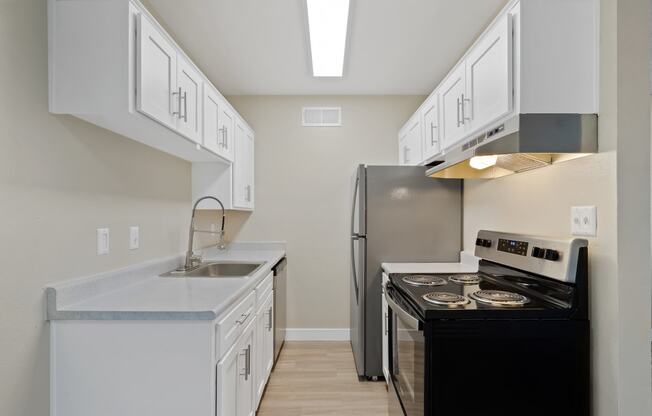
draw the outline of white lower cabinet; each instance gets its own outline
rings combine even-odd
[[[382,370],[387,384],[389,385],[389,355],[388,346],[389,322],[389,308],[385,298],[385,285],[389,280],[387,273],[383,273],[382,276],[381,307],[382,321]]]
[[[273,276],[271,271],[256,288],[252,289],[214,320],[55,320],[50,322],[50,350],[51,416],[139,416],[146,415],[169,416],[187,415],[208,416],[254,416],[273,367]]]
[[[253,354],[255,354],[255,321],[252,321],[244,332],[240,341],[237,346],[239,367],[237,383],[237,405],[236,412],[237,416],[253,416],[256,410],[254,400],[254,389]]]
[[[237,415],[238,387],[238,379],[240,376],[239,359],[239,345],[234,345],[218,364],[216,372],[216,401],[217,407],[216,412],[216,416]]]
[[[273,336],[274,332],[273,327],[274,318],[273,301],[273,292],[271,292],[264,303],[260,307],[257,314],[256,333],[255,372],[255,380],[256,408],[260,403],[265,387],[274,363],[273,350],[274,346],[273,341]]]

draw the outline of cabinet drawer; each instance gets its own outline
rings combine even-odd
[[[245,299],[238,304],[219,321],[216,326],[216,356],[218,361],[221,357],[223,352],[226,352],[235,342],[255,316],[255,305],[256,297],[254,292],[251,292]]]
[[[256,305],[261,306],[271,292],[273,288],[273,272],[270,272],[256,288],[255,290],[256,296]]]

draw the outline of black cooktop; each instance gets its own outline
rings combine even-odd
[[[435,319],[545,319],[566,318],[571,314],[575,285],[565,284],[490,263],[484,261],[478,273],[468,274],[420,274],[414,279],[414,274],[390,274],[389,278],[393,287],[409,302],[411,309],[426,320]],[[432,285],[416,286],[409,281],[415,280],[422,284],[428,281],[428,277],[432,278]],[[499,299],[505,297],[503,305],[491,303],[492,296]],[[424,295],[431,294],[437,292],[430,296],[431,301],[424,299]],[[489,300],[483,299],[482,294],[489,296]],[[440,301],[451,303],[447,304],[432,303]]]

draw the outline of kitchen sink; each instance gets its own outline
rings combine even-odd
[[[245,262],[223,261],[217,261],[213,262],[206,262],[193,269],[187,271],[181,270],[176,270],[162,274],[161,277],[177,277],[200,278],[240,278],[250,276],[262,266],[265,262]]]

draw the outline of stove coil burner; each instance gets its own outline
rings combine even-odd
[[[449,281],[460,284],[467,285],[475,285],[479,284],[482,280],[480,276],[472,274],[463,274],[461,275],[453,275],[449,277]]]
[[[468,304],[470,302],[469,299],[464,296],[448,292],[431,292],[422,296],[423,299],[428,302],[436,305],[447,306],[460,306]]]
[[[410,285],[417,286],[441,286],[447,284],[446,280],[440,277],[435,276],[423,275],[410,275],[402,278],[402,281]]]
[[[530,301],[528,298],[520,294],[516,293],[498,290],[481,290],[470,294],[471,298],[481,303],[497,306],[503,306],[518,307],[523,306]]]

